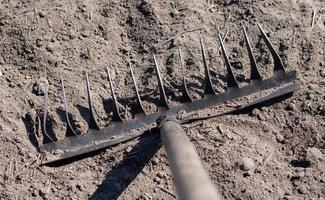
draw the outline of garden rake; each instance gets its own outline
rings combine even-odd
[[[58,140],[48,134],[46,129],[48,96],[47,91],[45,95],[45,107],[43,119],[43,135],[48,138],[51,142],[40,145],[39,149],[44,155],[43,164],[59,161],[109,147],[135,138],[143,134],[145,130],[158,126],[171,166],[176,183],[176,188],[184,198],[180,199],[195,199],[192,191],[197,187],[205,188],[206,194],[205,199],[216,199],[218,195],[214,192],[208,177],[202,172],[204,171],[197,155],[192,145],[182,129],[180,124],[189,123],[196,120],[201,120],[225,114],[240,112],[247,109],[273,101],[288,97],[295,91],[299,89],[299,85],[296,81],[296,71],[287,72],[279,55],[275,49],[264,31],[258,23],[261,36],[271,54],[274,64],[273,74],[270,78],[262,79],[261,75],[256,63],[247,33],[245,28],[243,28],[244,36],[250,63],[250,83],[240,87],[234,73],[223,40],[219,34],[220,46],[227,72],[227,88],[225,92],[220,93],[215,90],[212,82],[209,67],[207,62],[203,38],[199,37],[205,76],[204,83],[204,93],[203,98],[193,100],[189,92],[185,75],[185,68],[182,63],[182,56],[180,48],[179,51],[180,66],[182,70],[181,100],[177,105],[171,106],[168,101],[164,86],[162,74],[161,75],[155,55],[153,53],[153,58],[158,85],[159,93],[159,100],[157,104],[157,112],[149,113],[145,110],[138,89],[131,64],[129,63],[130,74],[136,99],[134,116],[131,120],[126,120],[121,117],[118,100],[116,96],[113,81],[110,73],[107,69],[109,87],[112,97],[112,117],[111,122],[108,127],[100,127],[95,117],[91,98],[90,83],[88,74],[86,71],[86,80],[90,119],[89,122],[89,130],[83,134],[77,134],[72,125],[69,118],[63,80],[62,85],[65,112],[66,114],[66,135],[72,137],[67,137],[62,140]],[[180,113],[192,113],[219,105],[228,101],[237,99],[256,94],[267,90],[272,92],[264,96],[255,98],[244,105],[235,108],[221,113],[202,117],[188,117],[182,118]],[[186,197],[189,193],[194,198]],[[202,193],[196,197],[205,196]]]

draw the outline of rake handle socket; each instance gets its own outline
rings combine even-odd
[[[162,117],[164,118],[158,121],[162,142],[166,151],[170,166],[173,176],[177,192],[180,200],[217,200],[221,199],[221,197],[216,190],[214,185],[207,174],[193,145],[178,122],[175,117]]]

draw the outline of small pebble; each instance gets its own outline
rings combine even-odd
[[[38,38],[37,40],[36,38],[36,46],[38,47],[42,47],[44,44],[43,40],[42,40]]]
[[[163,172],[158,172],[157,175],[159,178],[163,178],[167,175]]]
[[[46,50],[49,52],[53,53],[54,51],[54,44],[53,43],[49,43],[46,47]]]
[[[154,180],[154,182],[155,182],[159,184],[161,183],[161,179],[158,177],[157,176]]]
[[[23,139],[21,137],[17,137],[13,139],[16,141],[14,142],[18,143],[22,143]]]
[[[88,38],[90,35],[90,31],[89,30],[85,30],[81,32],[81,34],[84,38]]]
[[[198,133],[196,136],[197,139],[200,140],[204,140],[205,139],[204,136]]]
[[[126,148],[128,149],[125,150],[125,153],[130,153],[131,152],[133,148],[130,146]]]
[[[280,143],[284,143],[285,138],[284,137],[282,134],[278,133],[276,135],[276,141]]]
[[[263,168],[260,166],[255,169],[255,173],[262,173]]]
[[[308,161],[312,164],[310,165],[316,165],[317,167],[317,164],[324,161],[325,159],[324,160],[324,155],[322,153],[319,149],[315,147],[310,147],[312,148],[307,148],[306,153],[306,161]]]
[[[90,55],[86,52],[81,52],[80,55],[81,58],[86,60],[89,59],[90,59]]]
[[[245,157],[244,158],[243,157],[239,163],[239,166],[241,170],[246,171],[248,171],[254,168],[255,166],[254,162],[251,158]]]
[[[259,113],[257,116],[258,119],[262,121],[265,121],[267,119],[261,114],[263,113]]]
[[[289,191],[287,191],[283,194],[286,196],[291,196],[291,192]]]
[[[253,115],[251,116],[258,116],[260,114],[260,110],[256,108],[254,109],[253,109],[251,114]]]
[[[49,85],[47,78],[46,80],[46,77],[43,77],[39,78],[33,86],[33,93],[37,95],[44,95],[48,88],[48,84]]]
[[[151,160],[151,162],[153,165],[157,165],[159,163],[159,159],[155,157]]]
[[[76,38],[76,35],[74,31],[70,31],[69,34],[69,38],[72,40]]]
[[[254,11],[252,7],[250,7],[246,10],[246,14],[249,15],[253,15],[254,13]]]
[[[287,110],[293,111],[297,111],[297,108],[295,104],[294,103],[290,103],[286,106]]]
[[[176,9],[172,9],[171,13],[169,14],[173,17],[174,17],[178,15],[179,13],[180,12]]]
[[[308,99],[313,100],[315,97],[315,95],[311,93],[309,93],[307,97]]]
[[[325,115],[325,105],[323,104],[319,104],[317,110],[318,110],[320,115]]]
[[[38,14],[41,18],[44,18],[46,15],[47,14],[43,11],[39,11]]]
[[[301,194],[305,194],[307,191],[305,187],[304,186],[300,186],[297,191]]]

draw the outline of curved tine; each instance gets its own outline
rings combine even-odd
[[[136,111],[137,113],[141,113],[146,114],[144,109],[142,103],[139,92],[138,87],[136,83],[136,82],[133,71],[132,67],[130,62],[128,62],[129,67],[131,76],[132,77],[132,81],[134,86],[134,88],[136,95],[137,100]]]
[[[251,68],[250,80],[262,80],[262,79],[257,67],[256,60],[253,54],[250,43],[247,32],[245,27],[243,25],[243,30],[245,38],[246,45],[250,62]]]
[[[202,56],[203,62],[205,73],[204,92],[205,95],[213,94],[217,94],[216,93],[213,87],[210,74],[209,69],[206,58],[204,43],[201,34],[200,36],[200,44]]]
[[[67,127],[66,132],[66,136],[77,135],[75,130],[73,128],[70,122],[69,116],[67,103],[65,91],[65,88],[63,79],[61,77],[61,84],[63,96],[64,103],[64,107],[66,118],[66,125]]]
[[[51,140],[51,142],[54,142],[55,141],[52,137],[51,138],[47,132],[46,123],[47,119],[48,103],[48,90],[46,90],[44,98],[44,107],[43,122],[43,130],[44,134],[47,138]]]
[[[185,68],[183,62],[182,55],[180,47],[178,49],[180,64],[182,72],[183,79],[182,82],[183,80],[182,87],[182,93],[181,102],[191,102],[193,101],[190,95],[189,94],[186,81],[186,75]]]
[[[267,36],[259,23],[257,23],[259,29],[262,34],[263,39],[265,42],[269,50],[270,51],[274,61],[274,71],[281,70],[279,71],[285,72],[285,69],[282,60],[277,52],[271,43],[268,37]]]
[[[158,106],[167,107],[168,109],[168,103],[166,95],[164,88],[164,86],[160,72],[157,62],[155,55],[156,54],[152,54],[153,56],[155,69],[156,71],[158,84],[160,96],[160,102],[159,100],[160,105]]]
[[[88,72],[87,71],[85,72],[86,76],[86,84],[87,88],[88,104],[90,114],[89,125],[89,129],[94,129],[98,130],[101,128],[98,125],[94,116],[94,114],[92,102],[90,88],[90,84]]]
[[[115,94],[113,85],[110,72],[107,67],[106,71],[107,70],[109,84],[112,96],[113,102],[113,107],[114,105],[113,112],[112,121],[117,121],[122,122],[123,120],[121,116],[118,108],[118,104],[117,99]]]
[[[236,87],[238,88],[239,86],[237,81],[232,70],[231,64],[230,63],[229,58],[226,51],[221,37],[220,34],[218,35],[221,47],[221,48],[225,62],[225,64],[227,68],[227,82],[228,88]]]

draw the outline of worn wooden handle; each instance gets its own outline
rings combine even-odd
[[[180,124],[175,121],[171,120],[166,120],[160,123],[160,132],[162,141],[167,153],[168,158],[173,176],[177,192],[180,200],[217,200],[221,199],[221,198],[203,167],[199,157],[194,147],[194,146],[186,135]]]

